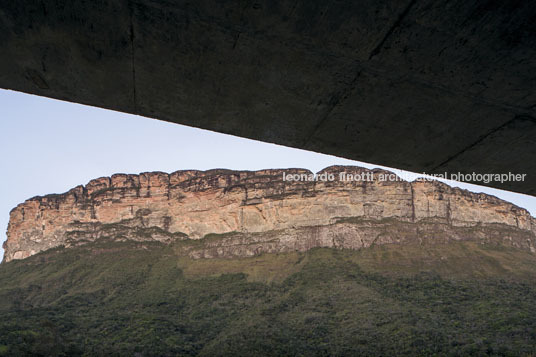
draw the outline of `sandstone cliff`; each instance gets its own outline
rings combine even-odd
[[[192,257],[248,256],[265,252],[301,251],[316,247],[335,247],[356,249],[374,244],[385,244],[416,240],[420,241],[477,240],[484,242],[498,242],[533,251],[536,244],[536,221],[526,210],[492,196],[473,193],[433,181],[382,181],[377,178],[384,170],[369,170],[357,167],[333,166],[325,169],[320,173],[334,173],[335,181],[283,181],[283,174],[312,174],[302,169],[247,171],[214,170],[206,171],[178,171],[171,174],[156,172],[134,175],[118,174],[93,180],[84,186],[78,186],[65,193],[32,198],[14,208],[10,214],[4,261],[24,258],[53,247],[77,245],[101,239],[174,242],[179,241],[192,242],[202,239],[203,245],[184,245],[184,251]],[[350,174],[370,173],[374,179],[370,181],[338,181],[340,171]]]

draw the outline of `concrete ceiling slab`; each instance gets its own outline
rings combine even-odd
[[[526,1],[409,0],[315,1],[234,1],[108,0],[68,2],[56,0],[0,0],[0,87],[131,113],[231,134],[419,172],[512,173],[528,174],[524,182],[488,183],[494,187],[536,195],[534,126],[536,114],[536,6]]]

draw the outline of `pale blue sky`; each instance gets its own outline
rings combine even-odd
[[[127,114],[0,89],[0,169],[0,244],[5,240],[10,209],[30,197],[52,193],[62,193],[79,184],[85,184],[91,179],[116,173],[138,173],[146,171],[172,172],[181,169],[205,169],[222,168],[252,170],[271,168],[301,167],[316,172],[327,166],[336,164],[365,166],[370,168],[379,166],[306,151],[236,137]],[[454,185],[477,192],[489,193],[528,209],[532,215],[536,215],[536,197],[524,195],[473,185],[455,183]]]

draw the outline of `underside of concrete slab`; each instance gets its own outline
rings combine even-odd
[[[509,173],[527,174],[525,181],[491,182],[489,186],[536,195],[536,6],[529,1],[416,0],[248,1],[97,0],[75,1],[45,0],[0,0],[0,87],[75,102],[101,107],[240,136],[418,172]]]

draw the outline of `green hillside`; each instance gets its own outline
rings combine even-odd
[[[177,247],[157,244],[102,242],[77,248],[52,250],[29,258],[0,265],[0,355],[12,356],[27,355],[75,356],[80,355],[156,356],[199,355],[255,356],[268,355],[371,355],[536,355],[536,257],[528,252],[498,246],[459,242],[442,245],[390,245],[354,251],[327,249],[314,249],[306,253],[268,254],[253,258],[192,260],[179,255]]]

